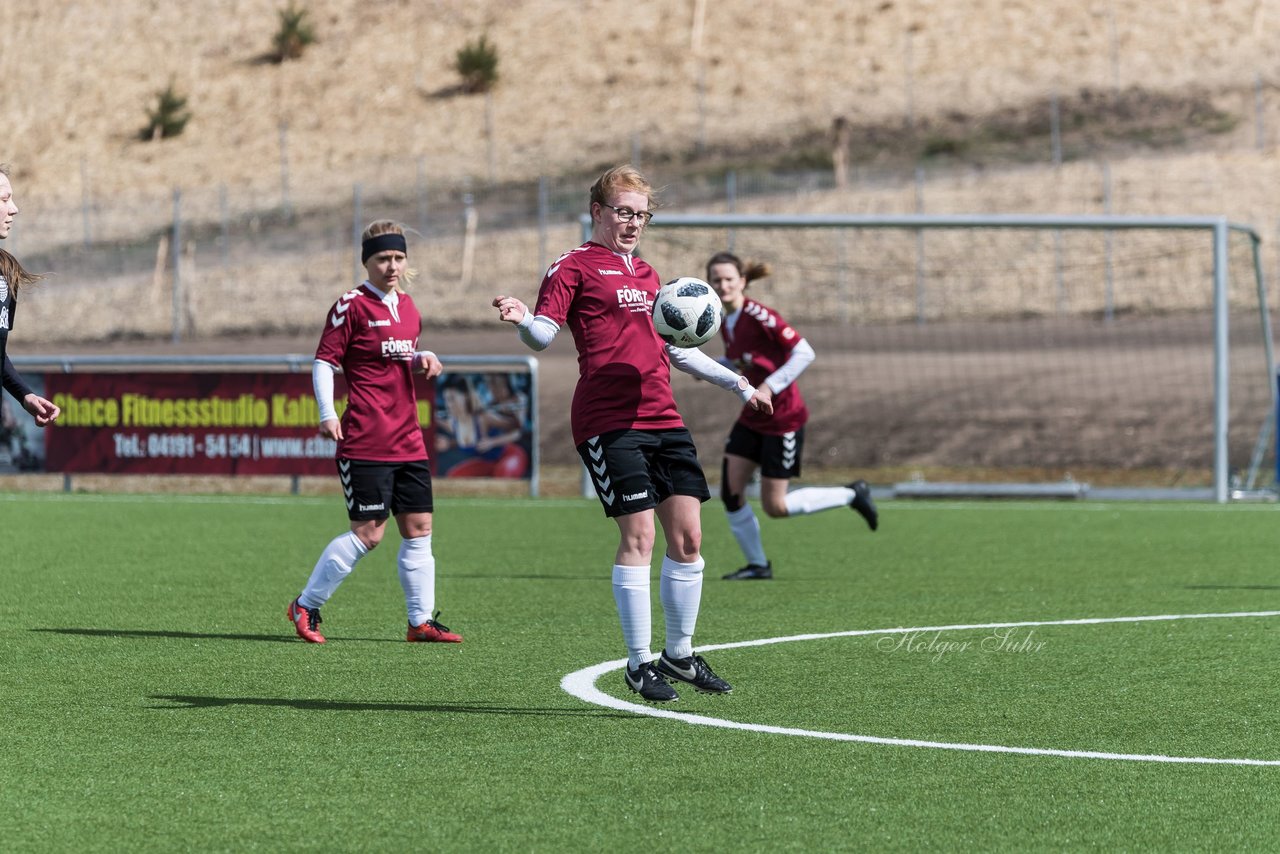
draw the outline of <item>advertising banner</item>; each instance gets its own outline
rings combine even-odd
[[[336,443],[318,434],[318,414],[309,373],[108,373],[45,374],[45,395],[63,410],[56,425],[45,430],[45,472],[76,473],[244,475],[333,475]],[[434,442],[432,411],[435,394],[432,381],[419,377],[417,383],[419,422],[429,449]],[[340,374],[335,379],[335,403],[340,414],[346,406],[346,388]]]
[[[35,391],[55,402],[63,412],[54,426],[40,430],[15,401],[5,395],[0,410],[0,473],[260,475],[333,476],[336,443],[318,434],[318,413],[309,373],[254,372],[26,373],[25,378]],[[530,373],[494,367],[473,371],[447,371],[433,381],[415,376],[419,420],[435,477],[532,479],[533,419]],[[346,406],[346,387],[340,373],[335,378],[335,403],[340,414]]]

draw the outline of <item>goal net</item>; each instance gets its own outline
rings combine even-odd
[[[1274,488],[1275,373],[1268,308],[1255,231],[1220,218],[1093,216],[795,216],[663,214],[652,220],[641,253],[666,278],[705,274],[706,259],[726,248],[746,261],[767,261],[774,273],[750,286],[748,295],[777,310],[813,344],[818,359],[798,381],[811,410],[804,455],[806,481],[860,476],[905,495],[1019,494],[1205,498],[1222,501]],[[677,372],[676,395],[710,472],[718,472],[720,448],[738,409],[727,396],[702,394],[695,380]],[[721,353],[718,339],[704,348],[713,356]]]

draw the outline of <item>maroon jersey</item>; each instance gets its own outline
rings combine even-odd
[[[392,293],[386,301],[366,283],[340,297],[330,311],[314,358],[342,369],[348,388],[348,404],[341,420],[343,436],[337,447],[338,457],[381,462],[420,461],[428,457],[419,424],[412,370],[422,317],[408,294]]]
[[[628,428],[658,430],[685,426],[676,408],[670,382],[670,361],[650,319],[653,301],[660,284],[656,272],[643,260],[614,252],[599,244],[590,242],[561,256],[549,269],[540,288],[534,312],[570,329],[577,349],[580,375],[572,401],[571,422],[575,445],[608,431]]]
[[[725,344],[725,354],[754,386],[760,386],[768,376],[785,363],[802,336],[773,310],[748,298],[742,308],[731,332],[727,323],[722,325],[721,334]],[[780,435],[799,429],[807,422],[809,413],[797,384],[793,383],[773,396],[773,416],[744,407],[738,422],[760,434]]]

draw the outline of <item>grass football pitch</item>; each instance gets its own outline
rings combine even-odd
[[[743,563],[716,503],[704,508],[706,579],[696,644],[736,690],[719,698],[684,690],[678,703],[656,711],[625,690],[618,667],[623,651],[609,583],[616,529],[589,500],[438,499],[434,547],[440,620],[466,637],[462,645],[408,645],[394,559],[399,540],[393,529],[324,608],[326,646],[301,643],[283,615],[324,544],[347,526],[337,498],[0,494],[6,541],[0,559],[0,849],[8,851],[464,851],[1203,850],[1280,848],[1280,681],[1280,575],[1276,574],[1277,508],[1260,506],[885,502],[877,534],[846,510],[761,524],[777,573],[773,582],[723,582],[719,576]],[[655,606],[655,652],[662,646],[661,614]]]

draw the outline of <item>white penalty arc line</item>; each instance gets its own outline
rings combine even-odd
[[[744,723],[643,705],[616,698],[598,689],[595,684],[602,675],[624,668],[628,660],[621,659],[598,664],[567,674],[561,681],[561,688],[572,696],[598,706],[691,724],[763,733],[872,744],[975,752],[1142,762],[1254,766],[1280,766],[1280,760],[1239,758],[1174,756],[1158,754],[1137,754],[969,743],[958,743],[829,732],[759,724]],[[1259,618],[1280,616],[1280,611],[1246,612],[1141,616],[963,624],[906,628],[902,627],[796,635],[701,646],[698,652],[833,638],[930,632],[1053,626],[1078,626],[1205,619]]]

